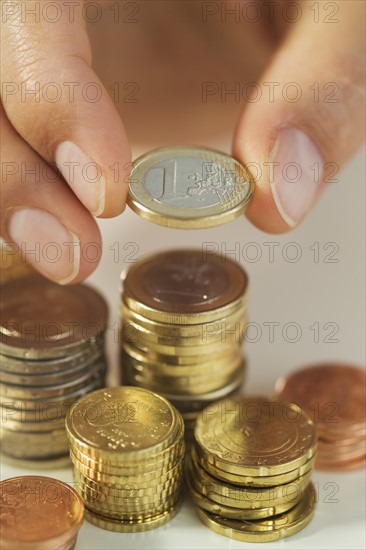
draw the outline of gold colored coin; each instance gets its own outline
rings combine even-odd
[[[217,357],[211,361],[196,363],[188,365],[175,365],[163,364],[159,362],[146,361],[138,360],[126,353],[122,352],[121,357],[122,367],[126,365],[140,373],[147,372],[161,376],[176,378],[179,377],[191,377],[203,375],[207,376],[210,375],[215,376],[226,370],[234,369],[239,363],[243,362],[243,356],[235,349],[233,353],[227,354],[221,360]]]
[[[122,489],[118,492],[117,490],[108,489],[102,484],[97,484],[93,486],[85,481],[85,478],[79,477],[76,472],[74,478],[76,485],[75,487],[84,499],[87,501],[92,498],[103,504],[111,510],[115,509],[123,513],[124,510],[129,511],[133,509],[136,511],[142,510],[146,507],[153,506],[163,501],[167,498],[178,493],[181,485],[182,477],[179,476],[168,485],[157,487],[155,492],[149,493],[134,487],[130,488],[130,484],[126,484],[127,489]]]
[[[196,511],[199,518],[205,525],[215,532],[227,537],[244,542],[269,542],[281,539],[295,534],[307,526],[312,519],[315,507],[316,495],[314,486],[310,483],[302,499],[298,504],[288,511],[280,515],[261,520],[251,520],[242,521],[226,518],[208,512],[197,506]]]
[[[145,520],[137,521],[133,520],[131,521],[120,519],[114,519],[96,514],[86,508],[85,514],[85,518],[94,525],[103,529],[118,532],[141,532],[151,530],[161,526],[169,522],[179,511],[179,505],[177,502],[173,507],[154,517]]]
[[[199,468],[191,463],[188,467],[191,477],[192,483],[196,490],[208,497],[211,500],[221,505],[235,507],[241,509],[252,509],[267,508],[285,503],[292,502],[293,505],[299,501],[310,481],[311,471],[297,479],[286,484],[273,487],[248,487],[226,484],[222,483]]]
[[[124,507],[123,509],[119,506],[115,506],[101,502],[98,495],[81,495],[85,502],[86,505],[89,510],[103,517],[108,517],[112,519],[118,519],[124,522],[136,522],[147,521],[161,514],[170,509],[178,503],[179,499],[179,493],[177,492],[154,503],[131,505]]]
[[[136,496],[146,490],[146,494],[155,493],[157,487],[162,487],[181,477],[183,465],[181,460],[168,470],[154,472],[154,476],[149,476],[144,474],[132,476],[122,476],[104,474],[95,475],[95,471],[87,470],[79,463],[74,462],[75,470],[75,475],[84,479],[85,483],[96,490],[114,493],[116,491],[122,492],[128,486],[129,496],[131,492]]]
[[[122,352],[143,364],[161,364],[163,368],[165,365],[170,366],[191,366],[193,367],[202,364],[204,366],[207,364],[211,365],[217,362],[228,361],[235,356],[237,357],[238,349],[235,349],[231,351],[224,350],[210,355],[188,356],[182,356],[176,355],[155,353],[150,350],[147,352],[127,343],[122,343]]]
[[[72,406],[67,415],[66,428],[71,444],[95,460],[102,460],[108,457],[113,461],[113,457],[124,455],[126,462],[132,461],[144,456],[149,457],[169,447],[177,435],[178,425],[177,419],[179,414],[167,400],[160,396],[142,388],[122,387],[115,387],[97,391],[85,396]]]
[[[131,173],[127,203],[137,214],[150,221],[164,226],[187,229],[212,227],[226,223],[240,216],[246,208],[252,196],[254,188],[253,179],[246,167],[230,156],[215,150],[198,147],[175,146],[156,149],[140,157],[134,161]]]
[[[202,412],[197,420],[195,431],[195,439],[200,454],[204,456],[205,460],[221,470],[240,475],[244,468],[246,476],[269,476],[281,474],[295,469],[301,466],[314,456],[316,449],[317,437],[314,424],[306,413],[295,404],[275,401],[264,397],[243,397],[226,401],[211,405]]]
[[[218,353],[222,354],[231,352],[234,346],[239,347],[240,343],[233,344],[229,342],[225,343],[219,342],[212,344],[202,344],[194,346],[186,346],[168,345],[152,344],[141,337],[134,345],[138,350],[151,355],[161,354],[159,355],[170,355],[182,357],[199,357]]]
[[[314,458],[311,459],[303,465],[298,468],[282,474],[271,476],[248,476],[244,475],[244,468],[241,475],[227,472],[214,466],[198,454],[198,448],[195,446],[191,451],[192,459],[200,464],[208,473],[224,482],[228,482],[235,485],[244,486],[271,487],[291,482],[311,471],[314,466]]]
[[[205,403],[214,402],[225,398],[229,394],[238,390],[242,386],[245,379],[246,369],[244,362],[239,370],[233,375],[225,386],[211,392],[201,394],[189,395],[190,394],[182,395],[172,395],[164,392],[164,396],[179,410],[181,403],[188,407],[190,402],[198,401],[201,402],[201,411]]]
[[[157,321],[151,320],[147,317],[139,314],[128,308],[125,304],[122,297],[120,309],[121,316],[127,330],[127,336],[132,340],[138,336],[138,331],[142,329],[155,334],[160,337],[173,338],[179,340],[183,340],[186,338],[203,338],[203,341],[212,341],[217,334],[221,337],[223,332],[237,328],[235,323],[240,323],[244,324],[246,319],[246,300],[241,308],[235,309],[232,315],[221,318],[214,322],[187,325],[183,324],[162,323]],[[129,328],[130,323],[137,326],[139,328]]]
[[[124,300],[128,308],[134,312],[152,320],[163,324],[188,325],[198,325],[214,323],[221,320],[222,318],[229,317],[236,314],[240,310],[246,306],[247,302],[246,296],[242,297],[234,303],[231,303],[215,310],[205,312],[189,313],[172,313],[150,308],[139,302],[134,300],[128,295],[124,295]]]
[[[188,474],[185,479],[189,490],[190,495],[196,505],[211,514],[214,514],[226,518],[244,522],[247,520],[266,519],[272,516],[284,513],[291,509],[298,502],[285,502],[282,504],[266,508],[252,509],[241,509],[216,503],[211,500],[206,496],[198,491],[196,489],[191,481],[191,476]],[[300,501],[301,496],[299,498]]]

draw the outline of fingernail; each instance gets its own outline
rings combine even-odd
[[[316,145],[303,131],[293,128],[286,128],[280,131],[270,155],[269,174],[273,197],[280,215],[290,227],[296,226],[306,213],[310,210],[322,179],[324,161]]]
[[[75,144],[68,141],[66,141],[59,144],[56,149],[55,158],[56,163],[64,178],[77,196],[84,205],[94,216],[98,216],[104,211],[105,205],[105,182],[100,165],[92,161],[86,153]]]
[[[66,284],[74,280],[79,271],[80,257],[80,241],[73,233],[69,232],[63,224],[53,215],[46,211],[34,208],[21,208],[13,211],[8,222],[8,232],[10,237],[18,246],[25,260],[44,275],[60,284]]]

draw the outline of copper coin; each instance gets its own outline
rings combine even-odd
[[[0,339],[3,354],[10,355],[31,357],[33,352],[35,357],[39,357],[39,353],[43,353],[47,356],[46,352],[51,350],[82,343],[92,340],[105,330],[107,322],[107,306],[101,295],[90,287],[80,284],[69,286],[61,286],[37,275],[31,275],[23,278],[11,280],[5,283],[2,288]]]
[[[278,398],[294,402],[303,408],[319,426],[319,428],[331,432],[333,428],[337,430],[346,425],[351,429],[364,429],[366,418],[365,370],[351,365],[336,363],[325,363],[304,368],[278,380],[275,387],[275,392]]]
[[[159,311],[171,313],[187,313],[192,314],[210,311],[226,306],[242,298],[246,290],[248,282],[247,275],[239,265],[218,255],[210,255],[204,256],[201,250],[175,250],[156,254],[145,259],[129,269],[124,280],[124,293],[146,306]]]
[[[1,514],[0,547],[8,550],[17,549],[38,549],[62,548],[71,549],[84,518],[84,505],[79,495],[69,485],[53,478],[40,476],[20,476],[0,482],[0,496],[2,512]]]

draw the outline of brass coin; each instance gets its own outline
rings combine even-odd
[[[130,267],[123,282],[125,303],[136,313],[141,313],[150,319],[173,324],[194,324],[211,321],[225,316],[226,309],[237,308],[246,292],[248,281],[244,270],[237,264],[229,260],[224,260],[218,255],[209,255],[204,259],[201,250],[174,250],[153,255]]]
[[[1,548],[30,548],[34,549],[45,548],[71,548],[70,542],[75,539],[83,521],[84,513],[84,505],[77,492],[65,483],[49,477],[39,476],[18,476],[0,482],[0,496],[2,513],[1,518],[1,525],[0,544]]]
[[[156,353],[151,351],[147,352],[123,342],[122,347],[122,351],[136,360],[144,364],[155,363],[171,366],[196,366],[201,363],[204,364],[208,363],[212,365],[214,363],[220,361],[230,360],[233,356],[238,354],[238,349],[230,351],[225,350],[210,355],[188,356],[171,355]]]
[[[142,505],[140,504],[136,506],[131,505],[123,507],[119,506],[113,506],[110,504],[105,504],[99,499],[98,495],[81,495],[85,500],[85,504],[88,510],[89,510],[96,514],[113,519],[118,519],[124,522],[143,522],[153,518],[161,514],[175,506],[179,501],[179,493],[177,492],[158,501]]]
[[[127,203],[135,212],[144,218],[161,225],[185,229],[214,227],[235,219],[243,213],[250,201],[254,188],[253,179],[246,167],[230,156],[217,151],[200,147],[175,146],[156,149],[135,160],[131,171]]]
[[[157,469],[168,470],[178,461],[184,456],[184,424],[181,418],[179,420],[180,427],[179,435],[174,443],[163,451],[154,455],[154,461],[151,456],[147,456],[142,460],[139,459],[131,462],[124,460],[125,455],[116,458],[112,461],[105,459],[95,460],[72,445],[70,446],[72,458],[77,460],[87,467],[97,472],[109,475],[123,475],[127,477],[133,475],[148,474],[156,471]]]
[[[221,360],[216,356],[216,360],[214,359],[208,362],[203,362],[187,365],[175,365],[163,364],[159,362],[137,360],[133,357],[122,351],[121,358],[122,366],[131,368],[140,373],[148,372],[158,376],[162,376],[174,378],[181,377],[191,378],[193,376],[198,376],[203,375],[207,377],[209,375],[215,376],[226,370],[234,369],[238,364],[243,362],[243,356],[235,349],[233,353],[227,354]]]
[[[246,370],[245,369],[245,364],[243,363],[240,370],[235,373],[228,382],[227,385],[214,391],[202,394],[188,395],[190,394],[182,395],[172,395],[164,392],[164,396],[179,410],[180,404],[183,403],[187,406],[189,406],[189,401],[200,401],[203,408],[204,403],[214,402],[223,399],[228,395],[238,390],[242,386],[245,379]]]
[[[76,484],[77,490],[82,492],[83,496],[91,494],[98,495],[99,500],[105,504],[123,508],[134,505],[138,506],[158,502],[175,493],[179,490],[182,479],[181,472],[173,479],[149,488],[143,488],[135,483],[130,483],[111,485],[95,482],[81,474],[76,470],[74,470],[74,479]]]
[[[219,353],[221,354],[225,353],[230,353],[233,349],[233,344],[229,342],[225,343],[219,342],[212,344],[202,344],[195,346],[184,346],[152,344],[148,341],[144,341],[141,337],[134,345],[137,349],[151,355],[166,355],[196,357]],[[239,347],[241,343],[236,343],[235,346]]]
[[[122,297],[120,311],[123,322],[122,327],[125,326],[126,337],[134,341],[138,336],[138,331],[142,329],[154,334],[158,337],[169,338],[185,341],[186,338],[200,338],[203,343],[206,341],[213,341],[218,335],[221,339],[223,333],[236,328],[237,322],[245,325],[246,315],[246,300],[239,309],[235,309],[232,315],[221,318],[214,322],[189,325],[181,324],[163,323],[149,319],[149,318],[139,314],[130,309],[125,305],[123,295]]]
[[[313,517],[316,499],[316,495],[314,485],[310,484],[302,499],[298,504],[288,511],[280,515],[261,520],[252,520],[240,521],[233,519],[225,518],[218,515],[211,514],[203,509],[197,507],[196,511],[199,518],[205,525],[215,532],[224,536],[237,540],[245,542],[268,542],[278,540],[295,534],[307,526]]]
[[[235,507],[239,509],[253,509],[268,508],[286,503],[296,504],[303,494],[310,481],[311,471],[301,477],[286,484],[275,487],[248,487],[226,484],[221,483],[213,477],[203,471],[198,472],[197,467],[190,465],[188,468],[191,476],[192,484],[197,491],[206,496],[212,501],[225,506]]]
[[[92,341],[105,330],[107,322],[107,307],[105,301],[98,292],[83,284],[61,286],[36,274],[23,278],[11,280],[5,283],[2,288],[2,300],[0,308],[1,319],[0,334],[0,350],[2,354],[29,359],[49,358],[57,356],[64,356],[82,349],[88,341]]]
[[[216,503],[210,500],[208,497],[196,490],[190,479],[190,475],[188,474],[185,479],[189,490],[190,495],[196,505],[211,514],[213,514],[230,519],[234,519],[238,521],[254,520],[259,519],[266,519],[272,516],[284,513],[291,509],[298,502],[286,502],[266,508],[252,509],[241,509]],[[301,496],[299,498],[300,501]]]
[[[176,314],[159,310],[155,310],[144,305],[125,294],[124,296],[124,300],[128,308],[137,313],[150,319],[164,324],[187,325],[197,326],[198,325],[214,323],[225,317],[229,317],[236,314],[240,310],[245,307],[247,303],[247,299],[245,295],[239,300],[215,310],[206,312]]]
[[[145,489],[149,490],[150,488],[155,491],[156,487],[165,483],[172,482],[170,481],[182,475],[182,460],[171,465],[170,470],[162,470],[157,468],[156,472],[152,472],[150,474],[139,474],[127,476],[125,475],[107,474],[96,472],[93,470],[85,468],[83,464],[75,460],[72,456],[71,458],[78,476],[81,475],[86,479],[85,483],[91,482],[95,484],[98,484],[107,491],[109,487],[123,488],[128,484],[129,491],[133,491],[137,496],[137,492]],[[96,486],[90,483],[91,488]]]
[[[244,469],[247,476],[272,476],[293,470],[304,464],[315,455],[317,438],[314,424],[305,412],[296,405],[291,403],[275,401],[264,397],[242,397],[235,399],[222,401],[206,408],[198,417],[195,430],[195,440],[200,450],[200,454],[205,456],[205,460],[220,469],[232,473],[240,475]]]
[[[85,518],[94,525],[103,529],[119,532],[141,532],[154,529],[167,523],[176,515],[180,507],[178,503],[176,505],[162,513],[152,518],[150,518],[144,521],[134,521],[136,520],[129,521],[118,519],[114,519],[96,514],[86,508],[85,514]]]
[[[222,481],[241,486],[271,487],[291,482],[311,471],[314,466],[314,458],[311,459],[303,465],[298,468],[282,474],[271,476],[249,476],[245,475],[244,468],[241,475],[227,472],[218,468],[210,463],[206,461],[204,457],[198,454],[200,452],[196,446],[191,451],[192,459],[200,464],[208,473]]]
[[[106,457],[113,461],[113,457],[123,455],[127,461],[137,460],[142,456],[150,457],[170,446],[177,434],[178,426],[177,418],[179,414],[166,399],[145,389],[128,387],[115,387],[97,391],[85,396],[72,406],[67,415],[66,422],[66,428],[71,443],[74,448],[78,448],[93,459],[102,459]]]

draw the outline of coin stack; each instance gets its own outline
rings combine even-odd
[[[241,397],[220,402],[206,408],[200,415],[195,427],[194,440],[187,466],[187,483],[199,517],[202,522],[217,533],[246,542],[265,542],[287,537],[299,531],[308,524],[312,517],[315,504],[315,491],[310,479],[316,450],[316,432],[314,424],[305,412],[296,405],[260,397]]]
[[[70,444],[70,453],[74,468],[75,488],[84,500],[86,508],[86,518],[95,525],[112,531],[131,532],[150,530],[165,524],[175,515],[179,508],[184,454],[184,424],[181,415],[165,398],[142,388],[116,387],[94,392],[85,396],[72,406],[67,415],[66,426]]]
[[[65,483],[52,478],[41,476],[18,476],[0,482],[1,523],[0,536],[0,548],[6,550],[30,550],[53,549],[72,550],[75,546],[78,534],[84,518],[84,506],[82,500],[75,490]]]
[[[32,460],[41,468],[49,461],[68,456],[68,443],[64,425],[67,410],[81,395],[104,386],[106,363],[104,355],[104,334],[107,323],[107,307],[105,301],[96,291],[85,285],[61,286],[37,275],[8,280],[2,287],[0,338],[0,362],[1,445],[3,454],[19,460]]]
[[[323,470],[350,470],[364,467],[366,463],[366,377],[365,369],[348,364],[332,363],[324,363],[303,368],[279,379],[275,387],[275,393],[279,398],[296,403],[307,411],[316,424],[318,433],[318,449],[316,461],[316,468]]]
[[[239,265],[218,255],[204,253],[199,250],[179,250],[159,253],[145,259],[129,269],[123,281],[121,302],[122,330],[122,346],[121,359],[123,383],[145,387],[164,395],[181,413],[186,423],[186,442],[191,441],[195,420],[200,411],[210,403],[234,394],[243,383],[246,366],[240,351],[246,324],[247,276]]]

